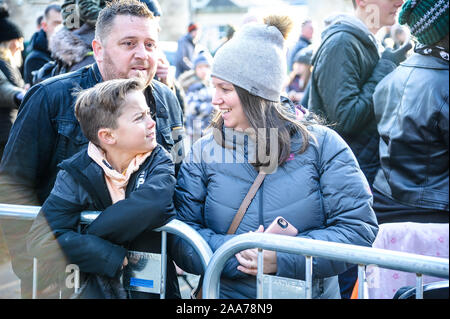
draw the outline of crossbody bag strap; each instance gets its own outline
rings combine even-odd
[[[227,234],[233,234],[235,233],[245,214],[251,202],[256,194],[264,179],[266,175],[265,173],[261,172],[260,172],[256,178],[253,183],[241,204],[239,209],[234,218],[227,232]]]

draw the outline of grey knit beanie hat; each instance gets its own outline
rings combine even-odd
[[[264,19],[264,24],[260,23],[252,23],[244,25],[234,36],[219,49],[214,57],[212,69],[212,76],[229,82],[248,91],[250,94],[255,95],[274,102],[279,102],[286,75],[286,55],[284,45],[284,41],[292,27],[292,22],[288,16],[270,16]]]

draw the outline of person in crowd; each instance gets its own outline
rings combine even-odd
[[[24,81],[28,84],[32,85],[33,76],[33,72],[38,70],[45,64],[53,60],[50,52],[48,48],[48,42],[58,26],[62,23],[61,8],[58,4],[52,4],[47,6],[44,12],[44,18],[42,22],[42,28],[38,31],[34,33],[30,41],[30,51],[25,60],[24,67]]]
[[[36,20],[36,31],[37,31],[41,30],[43,26],[42,24],[44,17],[44,15],[40,15]]]
[[[163,50],[160,47],[159,51],[159,55],[155,79],[168,86],[173,92],[176,96],[184,114],[185,106],[185,96],[183,91],[177,80],[175,78],[175,74],[169,71],[171,66]],[[157,0],[139,0],[146,4],[149,9],[154,15],[156,20],[159,22],[163,14],[161,6]]]
[[[175,77],[178,78],[182,74],[187,71],[193,68],[192,64],[194,56],[196,44],[198,40],[199,36],[199,26],[195,23],[189,23],[187,34],[183,35],[178,41],[178,46],[175,59],[176,74]]]
[[[92,46],[92,41],[95,35],[95,29],[90,27],[85,23],[81,28],[70,31],[65,27],[60,28],[52,37],[49,42],[49,51],[50,49],[52,59],[34,73],[31,84],[33,85],[41,82],[51,77],[77,70],[85,66],[95,63]]]
[[[75,99],[72,94],[75,89],[87,89],[102,81],[120,78],[143,77],[146,83],[145,95],[153,118],[156,122],[156,140],[162,147],[171,152],[175,163],[179,163],[183,155],[182,140],[184,136],[182,111],[176,98],[169,88],[154,79],[156,68],[158,37],[159,26],[145,4],[135,0],[117,0],[109,3],[100,14],[97,21],[95,38],[93,44],[95,64],[35,85],[28,91],[22,103],[20,112],[11,130],[10,136],[0,166],[0,202],[5,203],[33,205],[42,205],[52,189],[58,170],[58,163],[87,147],[88,143],[73,112]],[[30,226],[29,222],[4,221],[2,225],[4,236],[9,248],[13,262],[13,269],[16,274],[25,274],[29,277],[18,275],[26,287],[31,288],[31,271],[22,271],[32,264],[26,253],[24,237]]]
[[[24,48],[23,41],[23,33],[15,23],[9,19],[9,11],[4,7],[0,7],[0,72],[2,75],[2,94],[0,106],[0,156],[2,155],[13,123],[17,113],[17,110],[23,98],[25,91],[25,85],[20,70],[21,59],[19,59]]]
[[[289,76],[288,81],[286,87],[286,92],[293,103],[300,104],[305,94],[306,89],[307,89],[312,70],[312,62],[313,51],[311,47],[305,47],[296,54],[292,70]]]
[[[100,11],[104,8],[106,4],[106,0],[64,0],[61,6],[62,10],[62,16],[64,25],[69,31],[80,28],[82,25],[86,24],[92,28],[94,28]]]
[[[380,167],[373,184],[374,208],[379,223],[401,222],[438,223],[449,223],[449,89],[449,32],[448,28],[449,14],[448,2],[437,2],[429,0],[418,2],[408,0],[399,15],[399,22],[408,26],[416,40],[415,53],[378,84],[373,95],[375,116],[379,135]]]
[[[341,135],[351,148],[371,187],[379,165],[378,143],[379,139],[374,116],[372,96],[375,88],[379,81],[396,68],[398,64],[406,58],[406,53],[412,47],[403,47],[395,52],[387,48],[380,57],[378,44],[374,36],[381,27],[395,24],[395,14],[403,3],[403,0],[386,1],[382,0],[376,0],[369,2],[361,0],[353,0],[355,15],[348,15],[335,19],[333,24],[322,33],[322,43],[314,57],[313,62],[314,67],[311,78],[308,106],[309,110],[324,118]],[[357,266],[353,266],[347,273],[340,276],[341,292],[343,298],[350,298],[352,290],[357,277]],[[373,22],[372,10],[367,10],[369,6],[376,5],[380,17],[378,22]]]
[[[396,24],[389,28],[386,28],[386,34],[383,39],[382,42],[383,47],[388,47],[393,49],[397,49],[404,45],[408,40],[409,42],[409,36],[405,28],[398,24]]]
[[[377,85],[373,96],[375,117],[380,138],[379,142],[380,166],[373,183],[374,209],[381,229],[372,247],[448,259],[449,253],[449,31],[449,2],[428,0],[416,1],[407,0],[404,4],[399,15],[400,24],[407,25],[416,44],[412,55]],[[416,284],[416,274],[378,268],[368,269],[369,297],[378,299],[397,298],[402,292]],[[448,290],[430,290],[423,295],[431,294],[433,299],[448,299]],[[424,285],[443,279],[423,275]]]
[[[123,267],[132,261],[127,258],[127,251],[136,249],[142,252],[161,253],[161,235],[151,230],[162,226],[175,216],[173,196],[176,181],[174,167],[170,154],[156,142],[156,122],[152,119],[143,91],[146,85],[140,79],[118,79],[103,82],[78,94],[74,112],[84,134],[89,141],[88,147],[61,163],[54,187],[42,207],[27,236],[30,254],[38,258],[40,265],[49,260],[49,256],[65,255],[67,259],[64,264],[76,264],[86,279],[80,283],[81,289],[76,298],[159,298],[159,294],[151,294],[125,289],[119,280]],[[180,298],[178,283],[173,262],[168,262],[166,294],[168,298]],[[101,211],[100,215],[81,232],[76,231],[83,210]],[[40,266],[41,282],[50,281],[57,271],[44,272]],[[67,296],[72,296],[73,290],[69,290]],[[61,250],[58,254],[54,249]]]
[[[295,63],[295,57],[298,52],[306,47],[310,46],[312,44],[312,40],[314,32],[314,29],[312,21],[313,20],[307,19],[302,23],[301,28],[301,32],[299,40],[296,43],[289,53],[288,68],[290,72],[293,68],[293,64]]]
[[[227,42],[231,39],[236,31],[235,27],[233,25],[229,24],[228,23],[225,27],[225,35],[221,40],[221,42],[217,47],[212,54],[214,56],[217,51]]]
[[[286,67],[285,40],[293,24],[291,18],[284,16],[269,16],[261,23],[244,25],[215,55],[212,68],[212,80],[216,90],[212,102],[220,110],[212,121],[212,132],[203,137],[194,144],[181,166],[175,191],[175,204],[178,219],[188,224],[198,231],[209,244],[213,252],[233,236],[254,231],[265,231],[278,215],[283,217],[298,230],[298,237],[369,246],[375,238],[378,226],[371,205],[372,198],[368,184],[349,147],[336,132],[324,126],[297,120],[294,104],[281,102]],[[256,298],[256,255],[254,250],[246,250],[229,259],[225,265],[220,284],[220,298]],[[347,263],[315,258],[313,298],[340,298],[337,275],[347,269]],[[264,272],[283,277],[305,280],[305,257],[282,252],[264,251]],[[178,237],[174,243],[172,252],[177,265],[189,272],[198,274],[202,272],[198,257],[189,244]],[[227,232],[245,196],[257,176],[266,176],[235,231]],[[254,59],[255,53],[262,58]]]
[[[397,49],[404,45],[407,41],[409,41],[407,32],[406,31],[402,26],[398,25],[394,25],[391,30],[392,34],[392,38],[394,42],[393,47],[393,49]]]
[[[209,126],[211,118],[214,112],[215,108],[212,103],[213,89],[211,82],[211,69],[212,59],[208,52],[201,52],[194,60],[194,72],[193,79],[186,92],[186,102],[185,121],[186,133],[192,143],[194,142],[202,136],[202,132]]]
[[[406,54],[411,46],[402,48],[398,51],[385,50],[381,56],[378,51],[379,45],[376,41],[374,35],[382,26],[395,24],[395,15],[391,12],[397,12],[404,0],[389,1],[381,0],[371,1],[378,6],[380,14],[379,24],[372,23],[371,11],[367,10],[368,1],[354,0],[355,15],[346,15],[336,19],[332,25],[322,33],[322,43],[314,57],[308,106],[311,111],[325,118],[344,139],[352,149],[371,186],[379,165],[378,154],[378,135],[374,117],[372,96],[377,83],[396,68],[398,64],[406,58]]]

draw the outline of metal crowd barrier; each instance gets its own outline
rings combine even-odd
[[[155,230],[157,232],[161,232],[161,287],[160,294],[161,300],[165,298],[166,269],[167,263],[167,232],[178,236],[185,240],[194,247],[199,256],[205,271],[212,256],[212,251],[208,244],[193,228],[181,221],[174,219],[165,225]],[[30,221],[35,219],[40,209],[40,206],[32,206],[5,204],[0,204],[0,219],[21,220],[28,220]],[[86,211],[81,213],[81,223],[89,224],[101,213],[99,212]],[[37,259],[34,257],[33,268],[33,299],[36,298],[37,286],[37,275],[38,271],[37,266]],[[79,277],[79,273],[75,273],[75,278]],[[77,291],[78,287],[76,284],[75,288],[75,292]]]
[[[208,299],[219,299],[220,285],[220,277],[226,261],[240,251],[247,249],[258,248],[257,299],[265,298],[263,288],[263,281],[267,275],[263,275],[263,258],[262,249],[304,255],[306,260],[304,295],[307,299],[312,299],[312,261],[314,257],[320,257],[328,259],[342,261],[358,265],[358,299],[366,299],[365,265],[376,265],[382,268],[394,269],[412,273],[416,273],[416,299],[423,299],[423,275],[427,275],[449,279],[449,260],[447,259],[368,247],[286,236],[260,233],[247,233],[235,237],[224,243],[213,255],[205,273],[203,284],[203,298]],[[289,281],[283,288],[289,288]]]

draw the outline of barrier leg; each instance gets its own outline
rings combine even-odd
[[[312,256],[305,256],[306,261],[305,265],[305,269],[306,289],[306,299],[312,299],[312,273],[313,263]]]
[[[37,262],[38,264],[37,258],[34,257],[33,260],[33,266],[32,291],[32,299],[37,299],[37,283],[38,275],[37,270],[38,272]]]
[[[167,264],[167,232],[162,230],[161,235],[161,280],[160,295],[160,299],[165,299],[166,291],[166,282],[167,274],[166,276]]]
[[[423,299],[423,278],[422,274],[417,273],[416,276],[416,299]]]
[[[366,280],[365,265],[361,264],[359,264],[358,267],[358,299],[365,299],[367,298],[366,287],[367,289]]]
[[[263,297],[263,269],[264,265],[263,258],[263,250],[258,248],[257,272],[257,299],[262,299]]]

